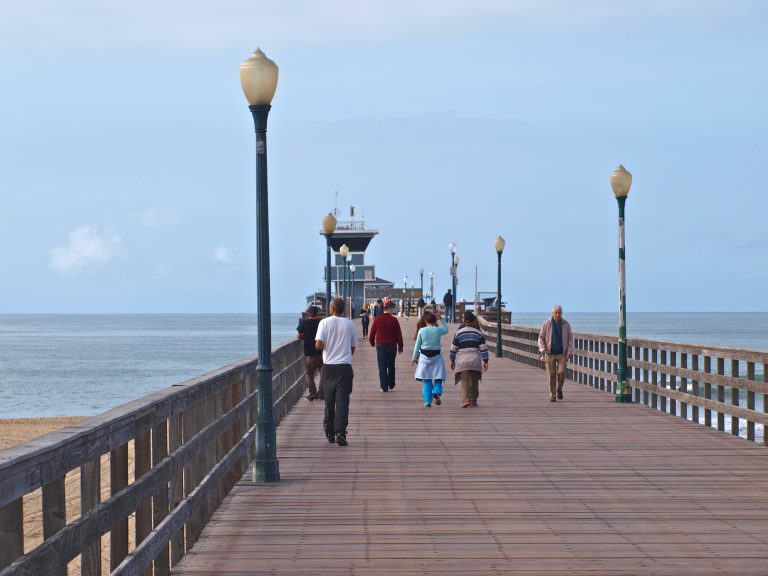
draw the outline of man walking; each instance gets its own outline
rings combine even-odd
[[[297,329],[296,339],[303,340],[305,363],[305,377],[309,392],[307,398],[310,402],[316,399],[323,399],[323,384],[321,379],[319,388],[315,385],[315,372],[321,369],[323,364],[322,351],[317,349],[315,341],[316,335],[320,321],[317,317],[319,310],[317,306],[311,305],[307,310],[307,318],[301,320]]]
[[[570,324],[562,318],[562,308],[559,304],[552,308],[552,316],[542,326],[538,339],[539,352],[544,355],[545,363],[549,381],[550,402],[554,402],[558,399],[563,400],[562,388],[565,378],[567,361],[572,357],[574,345],[572,332]]]
[[[387,392],[395,387],[395,361],[397,353],[403,353],[403,339],[399,322],[393,314],[394,304],[391,300],[384,303],[384,313],[375,318],[370,330],[368,339],[371,345],[376,347],[381,392]]]
[[[446,316],[449,322],[455,321],[453,309],[453,296],[450,288],[443,297],[443,304],[446,311]]]
[[[354,322],[344,317],[344,299],[334,298],[330,306],[331,316],[320,321],[315,342],[316,348],[323,351],[322,383],[325,394],[325,411],[324,426],[326,437],[329,442],[344,446],[348,446],[347,435],[349,405],[353,384],[352,357],[357,346],[357,336]]]

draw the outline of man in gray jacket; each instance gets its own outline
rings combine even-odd
[[[562,316],[562,308],[559,304],[552,308],[552,317],[543,323],[538,339],[539,352],[544,355],[545,363],[549,381],[550,402],[554,402],[558,399],[563,400],[562,388],[565,378],[567,361],[572,357],[574,345],[570,324]]]

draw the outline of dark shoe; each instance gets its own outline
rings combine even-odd
[[[559,400],[563,400],[563,395],[562,391],[559,391],[557,394],[557,399]]]
[[[397,384],[393,382],[393,383],[389,385],[389,390],[391,390],[395,388],[396,385]]]
[[[329,443],[336,443],[336,437],[332,434],[326,434],[326,437]]]
[[[308,400],[311,401],[315,400],[318,397],[314,394],[309,394],[307,397]]]
[[[382,388],[381,391],[382,392],[384,393],[389,391],[389,389],[387,388]]]
[[[470,406],[476,406],[478,405],[477,401],[471,401],[470,404]]]
[[[348,442],[345,435],[339,434],[337,434],[335,440],[336,440],[336,444],[340,446],[347,446]]]
[[[441,399],[439,394],[435,393],[433,394],[433,398],[434,400],[436,405],[441,405]]]
[[[556,402],[556,400],[555,396],[551,396],[550,398],[550,402]]]
[[[428,403],[424,404],[424,407],[426,408],[431,407],[431,403]]]

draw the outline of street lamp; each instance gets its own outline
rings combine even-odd
[[[267,173],[267,147],[266,140],[267,120],[278,79],[278,66],[258,49],[240,66],[241,85],[254,120],[256,137],[257,283],[257,316],[258,364],[256,369],[258,389],[258,416],[254,478],[256,482],[279,482],[279,465],[276,453],[276,428],[273,415],[271,347],[271,317],[270,284],[268,196]]]
[[[627,384],[627,354],[626,331],[626,303],[625,280],[625,237],[624,214],[625,205],[632,182],[632,175],[621,164],[610,176],[610,183],[614,194],[617,200],[619,209],[619,339],[617,385],[615,397],[615,401],[621,403],[632,403],[631,391]]]
[[[342,258],[342,277],[341,282],[336,284],[341,290],[337,289],[337,294],[341,294],[342,300],[345,296],[345,287],[344,280],[345,282],[346,262],[346,258],[349,253],[349,249],[346,244],[342,244],[339,250],[339,253]]]
[[[429,272],[430,284],[430,300],[434,299],[433,285],[434,277],[434,272]]]
[[[496,357],[503,357],[502,338],[502,331],[501,327],[502,319],[502,311],[501,280],[501,260],[503,251],[505,247],[505,240],[500,235],[495,239],[494,246],[498,256],[497,289],[497,320]]]
[[[424,289],[423,279],[424,273],[424,269],[422,268],[421,267],[419,272],[420,274],[420,282],[421,296],[423,299]]]
[[[453,300],[454,304],[453,309],[454,323],[456,316],[456,303],[458,302],[457,295],[457,286],[458,282],[457,271],[460,259],[458,256],[455,256],[453,260],[454,267],[453,284]]]
[[[353,263],[349,267],[351,275],[351,291],[350,306],[350,318],[354,319],[354,309],[353,311],[354,303],[354,295],[355,289],[354,276],[356,267]]]
[[[346,258],[346,266],[347,270],[345,272],[345,279],[346,283],[345,292],[348,298],[351,293],[351,288],[350,275],[349,271],[351,267],[352,254],[348,254]],[[349,309],[350,319],[351,317],[351,303],[350,301]]]
[[[456,319],[455,318],[456,294],[456,279],[455,256],[457,245],[453,242],[451,242],[448,247],[451,255],[451,265],[450,270],[452,290],[451,292],[452,296],[452,304],[450,314],[450,320],[455,323]]]
[[[330,317],[331,285],[331,238],[336,229],[337,219],[329,212],[322,222],[323,234],[325,235],[327,247],[326,262],[326,292],[325,315]]]

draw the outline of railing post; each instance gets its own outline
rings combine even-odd
[[[0,570],[6,567],[18,558],[24,554],[23,506],[23,499],[19,498],[1,507],[0,508]]]

